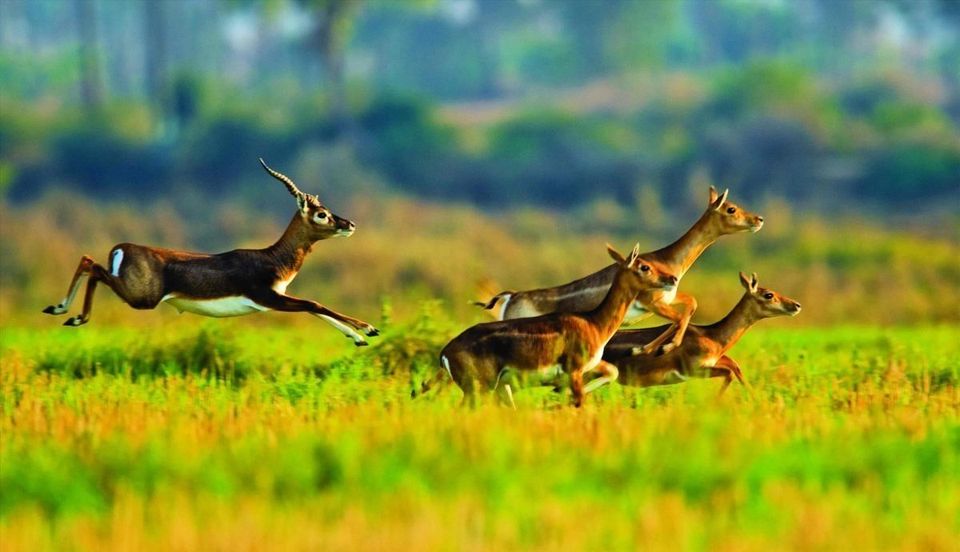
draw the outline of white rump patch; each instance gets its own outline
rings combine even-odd
[[[111,275],[119,278],[119,273],[120,267],[124,257],[124,253],[123,250],[118,248],[113,251],[111,262]]]
[[[233,296],[211,299],[199,299],[180,297],[174,294],[169,294],[161,300],[173,306],[180,312],[187,312],[212,317],[226,317],[239,316],[269,310],[268,308],[262,306],[243,296]]]
[[[514,294],[505,294],[502,299],[501,303],[501,307],[498,318],[500,320],[504,320],[508,304],[512,298]]]
[[[452,372],[450,366],[449,361],[445,355],[441,355],[441,362],[443,366],[446,370],[451,379],[452,381],[453,379]]]

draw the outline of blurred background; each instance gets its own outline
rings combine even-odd
[[[679,237],[706,207],[708,185],[731,189],[731,199],[768,219],[761,233],[722,238],[685,279],[684,287],[701,301],[697,321],[713,321],[740,297],[737,270],[758,271],[763,284],[804,302],[803,317],[771,324],[908,324],[960,321],[960,2],[953,0],[168,0],[2,0],[0,8],[0,306],[5,325],[53,325],[38,312],[61,297],[82,253],[103,260],[112,244],[125,241],[209,251],[265,246],[277,238],[296,207],[281,185],[263,173],[256,160],[261,157],[360,227],[354,238],[319,243],[291,291],[375,322],[381,313],[410,313],[426,300],[440,299],[454,318],[483,319],[467,302],[496,291],[561,284],[605,266],[604,242],[655,249]],[[101,289],[94,323],[154,326],[178,319],[173,309],[142,317]],[[316,324],[315,320],[269,314],[276,324]]]

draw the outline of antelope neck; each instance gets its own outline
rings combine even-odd
[[[622,323],[630,305],[636,298],[641,288],[639,278],[632,277],[629,270],[619,267],[608,293],[595,309],[583,314],[606,335],[612,335]]]
[[[309,231],[304,224],[299,213],[296,213],[278,241],[266,249],[281,265],[289,267],[294,271],[299,270],[307,254],[311,251],[314,240],[309,235]]]
[[[654,255],[663,262],[675,270],[675,275],[679,278],[687,271],[704,251],[718,239],[719,234],[709,223],[709,211],[706,211],[694,224],[688,231],[673,243],[655,252]]]
[[[704,328],[709,338],[720,344],[724,352],[733,346],[749,328],[763,317],[758,315],[755,310],[750,308],[749,292],[746,292],[735,307],[720,321]]]

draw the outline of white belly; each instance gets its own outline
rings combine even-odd
[[[234,296],[212,299],[196,299],[179,297],[171,294],[164,297],[162,301],[174,306],[180,312],[187,312],[212,317],[227,317],[244,315],[269,310],[245,297],[241,296]]]

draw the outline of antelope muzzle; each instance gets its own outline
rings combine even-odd
[[[350,220],[333,215],[335,220],[336,226],[336,232],[337,236],[347,237],[351,235],[355,232],[356,227],[354,223]]]
[[[679,280],[677,276],[670,274],[662,274],[660,277],[660,283],[662,288],[669,290],[677,286]]]

